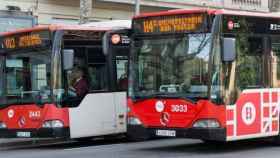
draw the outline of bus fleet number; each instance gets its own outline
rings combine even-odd
[[[171,112],[187,112],[188,110],[188,109],[187,105],[171,105]]]

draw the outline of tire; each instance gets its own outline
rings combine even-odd
[[[278,136],[274,137],[272,141],[273,141],[274,144],[278,146],[279,144],[280,146],[280,132],[279,130]],[[277,126],[280,126],[280,115],[279,118],[279,125]]]
[[[279,136],[274,137],[272,141],[273,141],[273,144],[278,145],[276,146],[280,145],[280,131],[278,135]]]

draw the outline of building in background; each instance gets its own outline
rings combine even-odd
[[[142,0],[142,4],[145,6],[159,6],[173,8],[181,8],[179,9],[186,8],[195,8],[193,7],[199,8],[203,7],[204,8],[222,8],[240,10],[246,10],[264,12],[269,12],[269,1],[272,1],[270,0]],[[111,2],[127,3],[133,4],[135,0],[102,0],[104,1]],[[280,0],[275,0],[278,1]]]
[[[73,24],[78,24],[79,22],[80,13],[79,8],[80,10],[80,6],[79,0],[0,0],[1,4],[0,9],[1,10],[5,9],[5,6],[9,5],[18,6],[23,10],[32,12],[34,16],[38,16],[38,24],[50,24],[54,23]],[[92,15],[89,21],[98,21],[111,20],[122,19],[120,20],[130,19],[134,14],[134,5],[129,3],[109,2],[101,0],[93,0],[93,4]],[[143,6],[142,9],[143,12],[161,11],[161,10],[172,9],[172,8],[161,7],[157,6]],[[135,1],[131,0],[129,1]]]
[[[21,28],[25,28],[33,26],[36,24],[36,19],[32,14],[31,12],[23,11],[18,7],[12,6],[6,6],[6,10],[0,10],[0,32],[3,32],[15,30]]]
[[[280,12],[280,0],[270,0],[269,3],[269,7],[271,12]]]
[[[54,23],[73,24],[78,24],[80,15],[79,7],[80,3],[79,0],[0,0],[1,3],[0,10],[3,10],[8,5],[16,6],[20,7],[23,11],[32,12],[38,19],[38,24],[50,24]],[[166,10],[174,9],[195,8],[224,8],[240,10],[249,10],[254,11],[269,12],[272,0],[141,0],[141,12],[150,12]],[[134,14],[134,6],[135,0],[93,0],[93,5],[92,14],[89,21],[98,21],[122,19],[130,19]]]

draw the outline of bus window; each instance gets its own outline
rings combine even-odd
[[[148,95],[155,93],[160,93],[184,95],[189,95],[191,98],[196,99],[191,94],[195,93],[197,97],[207,97],[207,84],[208,80],[207,76],[208,72],[209,53],[210,47],[210,38],[209,34],[190,34],[184,37],[174,37],[163,39],[143,39],[137,43],[137,57],[138,63],[136,63],[138,74],[134,74],[137,78],[138,85],[136,87],[139,94]]]
[[[50,74],[51,64],[49,51],[41,51],[41,55],[38,55],[38,52],[34,52],[33,54],[16,54],[8,56],[5,63],[6,69],[5,74],[6,72],[6,96],[14,99],[19,97],[23,99],[23,102],[29,102],[35,97],[39,94],[45,101],[49,101],[50,91]]]
[[[128,87],[127,88],[128,82],[127,70],[128,68],[128,60],[126,56],[117,56],[116,59],[116,64],[117,80],[117,86],[118,90],[122,91],[126,91]]]
[[[277,88],[280,87],[280,42],[279,38],[272,38],[271,43],[272,41],[271,45],[272,49],[272,63],[271,61],[272,65],[272,83],[273,87]]]
[[[105,64],[89,64],[88,67],[88,72],[90,76],[90,90],[95,91],[102,90],[106,90],[107,86],[106,88],[106,76],[107,76],[105,72],[106,72],[106,68]]]
[[[106,64],[106,59],[103,53],[101,48],[91,48],[89,49],[88,50],[88,73],[90,86],[90,91],[106,91],[108,90],[107,81],[108,76]]]
[[[88,84],[88,82],[86,70],[86,55],[85,48],[75,48],[74,51],[74,65],[72,69],[66,71],[66,75],[68,87],[68,95],[74,97],[75,97],[82,99],[88,92],[88,88],[87,90]]]
[[[249,37],[243,34],[239,34],[236,38],[236,45],[237,55],[235,61],[229,63],[227,62],[223,64],[223,75],[224,80],[223,82],[225,90],[225,101],[224,99],[225,104],[230,105],[234,104],[236,100],[239,96],[243,90],[248,89],[261,88],[266,86],[264,80],[264,58],[265,56],[263,46],[263,38],[257,37]]]
[[[264,55],[263,48],[263,40],[262,38],[254,37],[247,37],[243,35],[244,36],[238,36],[237,41],[237,61],[236,70],[237,86],[241,91],[245,89],[256,88],[265,87],[263,79],[263,73],[264,63],[263,59]]]

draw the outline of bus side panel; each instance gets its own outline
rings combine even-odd
[[[116,123],[115,119],[115,115],[114,94],[112,93],[96,93],[94,94],[88,94],[83,100],[77,108],[72,108],[69,110],[70,128],[70,137],[72,138],[91,137],[112,134],[115,132]]]
[[[126,92],[116,92],[115,94],[114,92],[114,96],[116,111],[116,127],[117,125],[116,133],[125,133],[127,130],[126,122],[127,114],[127,97]]]
[[[246,139],[253,138],[258,138],[262,137],[275,136],[279,134],[279,117],[280,95],[280,89],[251,89],[249,90],[244,90],[237,101],[235,105],[227,106],[227,141]]]

